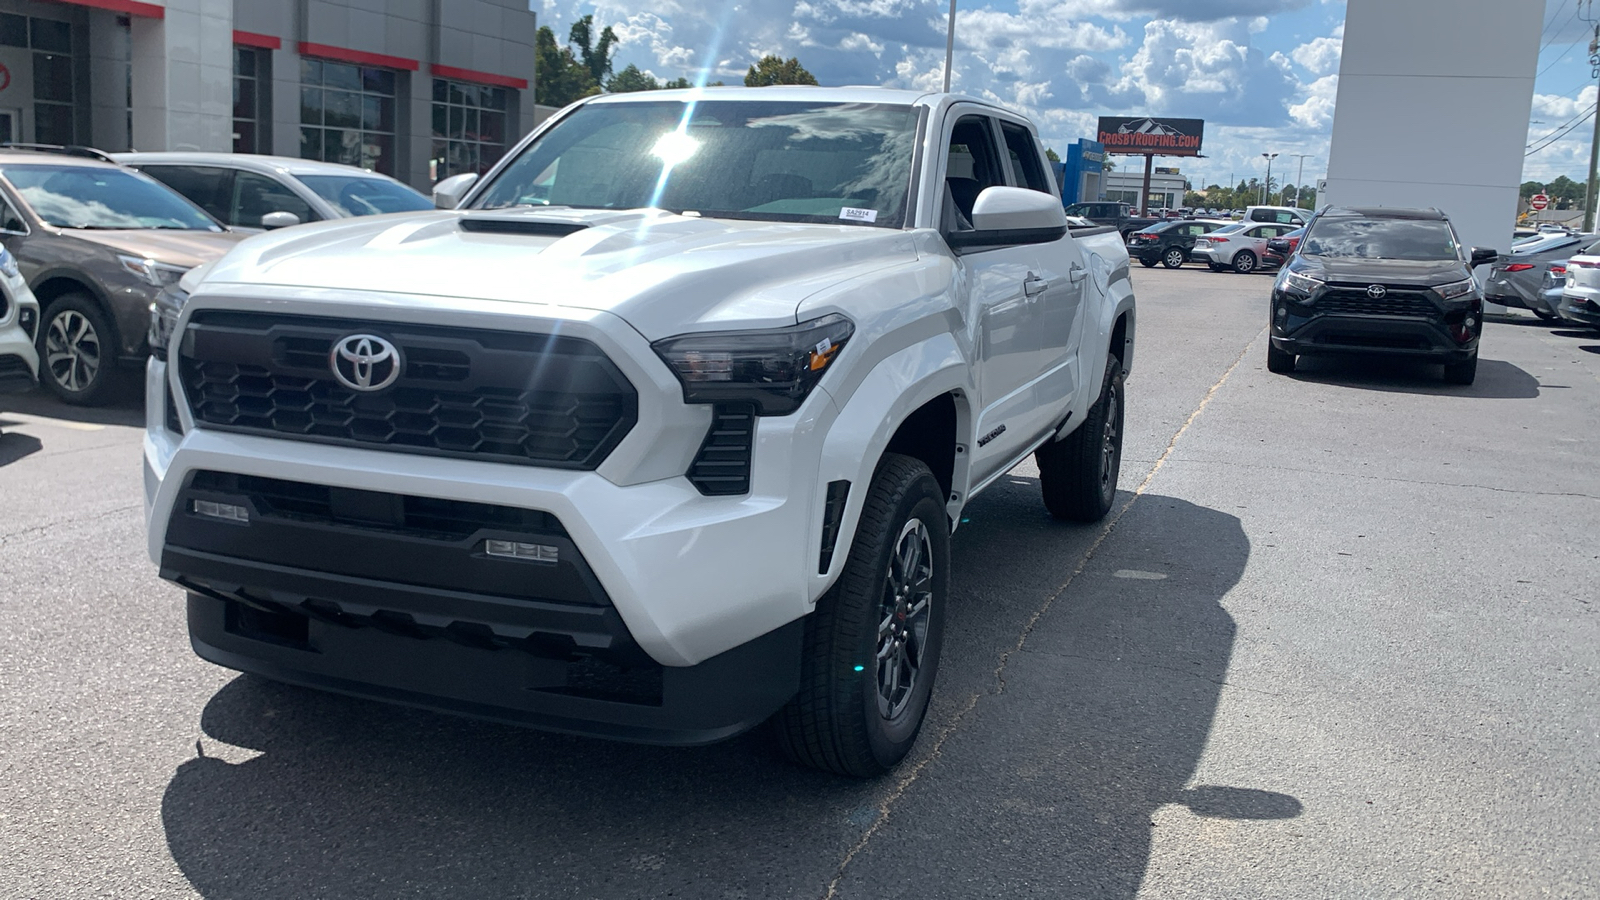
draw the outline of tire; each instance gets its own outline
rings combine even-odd
[[[1164,254],[1161,261],[1164,266],[1170,269],[1176,269],[1181,267],[1186,260],[1186,255],[1182,249],[1174,247],[1167,250]]]
[[[1212,272],[1223,272],[1228,270],[1228,267],[1212,262],[1207,264]]]
[[[44,311],[36,341],[40,361],[39,382],[64,403],[76,405],[96,405],[106,402],[120,376],[116,368],[116,335],[98,304],[84,293],[68,293],[57,298]]]
[[[1232,268],[1234,272],[1241,274],[1248,274],[1254,271],[1257,267],[1257,259],[1255,255],[1252,251],[1242,250],[1235,255],[1232,261]]]
[[[1443,371],[1444,380],[1448,383],[1459,385],[1472,385],[1475,379],[1478,358],[1478,354],[1475,349],[1471,356],[1464,361],[1445,364]]]
[[[775,717],[775,728],[782,751],[794,762],[843,775],[870,778],[887,772],[911,751],[927,710],[940,655],[949,572],[949,532],[944,492],[925,463],[907,456],[886,453],[873,477],[844,569],[807,621],[799,692]]]
[[[1109,357],[1099,397],[1080,426],[1064,439],[1044,445],[1035,454],[1044,502],[1050,514],[1060,520],[1088,523],[1100,521],[1110,510],[1114,502],[1120,467],[1123,433],[1123,396],[1124,374],[1120,359],[1114,354]]]
[[[1139,261],[1145,268],[1153,268],[1157,263],[1157,261],[1140,257]]]
[[[1294,372],[1296,367],[1296,355],[1283,351],[1272,345],[1269,340],[1267,352],[1267,368],[1269,372],[1280,374],[1288,374]]]

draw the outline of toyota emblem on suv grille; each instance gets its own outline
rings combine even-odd
[[[357,391],[370,392],[386,388],[397,380],[402,368],[399,350],[390,342],[378,336],[367,334],[354,334],[337,341],[330,356],[330,367],[335,378],[343,385]]]
[[[1366,294],[1371,298],[1375,300],[1384,298],[1387,294],[1387,290],[1385,286],[1380,284],[1372,284],[1367,287]]]

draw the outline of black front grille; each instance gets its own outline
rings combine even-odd
[[[1402,316],[1413,317],[1438,318],[1440,314],[1439,308],[1430,300],[1428,294],[1412,290],[1390,290],[1383,298],[1373,298],[1368,295],[1364,287],[1359,289],[1343,288],[1329,288],[1316,298],[1314,307],[1321,312],[1344,314]]]
[[[750,490],[752,446],[756,416],[751,404],[716,404],[713,409],[713,421],[701,448],[691,465],[687,476],[701,493],[709,496],[745,494]]]
[[[197,426],[339,444],[374,445],[400,451],[578,469],[595,469],[637,421],[637,395],[631,384],[597,346],[579,338],[470,329],[204,311],[193,319],[181,341],[180,374]],[[333,345],[347,335],[373,333],[394,343],[405,363],[393,386],[377,392],[354,392],[334,379],[329,362]]]

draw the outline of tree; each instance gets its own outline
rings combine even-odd
[[[660,90],[662,86],[653,76],[638,69],[636,65],[630,64],[613,76],[605,84],[605,90],[610,93],[618,93]]]
[[[1583,198],[1585,191],[1585,187],[1582,183],[1576,182],[1566,176],[1562,175],[1547,184],[1544,192],[1552,198],[1556,209],[1570,209],[1577,205]]]
[[[769,54],[750,67],[744,79],[745,86],[754,87],[777,85],[818,85],[816,78],[800,64],[794,56],[785,61],[778,56]]]
[[[558,45],[553,31],[547,26],[542,26],[536,34],[535,57],[537,83],[536,98],[539,103],[552,106],[564,106],[584,97],[601,92],[600,85],[591,75],[590,69],[578,59],[572,48]]]
[[[1520,187],[1520,196],[1524,199],[1530,198],[1536,194],[1543,192],[1545,186],[1539,182],[1531,181],[1526,181]]]
[[[1054,149],[1046,147],[1046,155],[1048,160],[1053,163],[1058,163],[1062,161]]]
[[[576,46],[583,64],[595,85],[603,84],[612,71],[612,52],[617,41],[616,35],[609,25],[601,31],[597,44],[593,40],[593,15],[585,15],[571,26],[568,44]]]

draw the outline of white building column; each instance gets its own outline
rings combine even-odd
[[[132,79],[132,147],[142,151],[171,150],[228,151],[232,150],[233,0],[166,0],[163,18],[134,18],[131,23]]]

